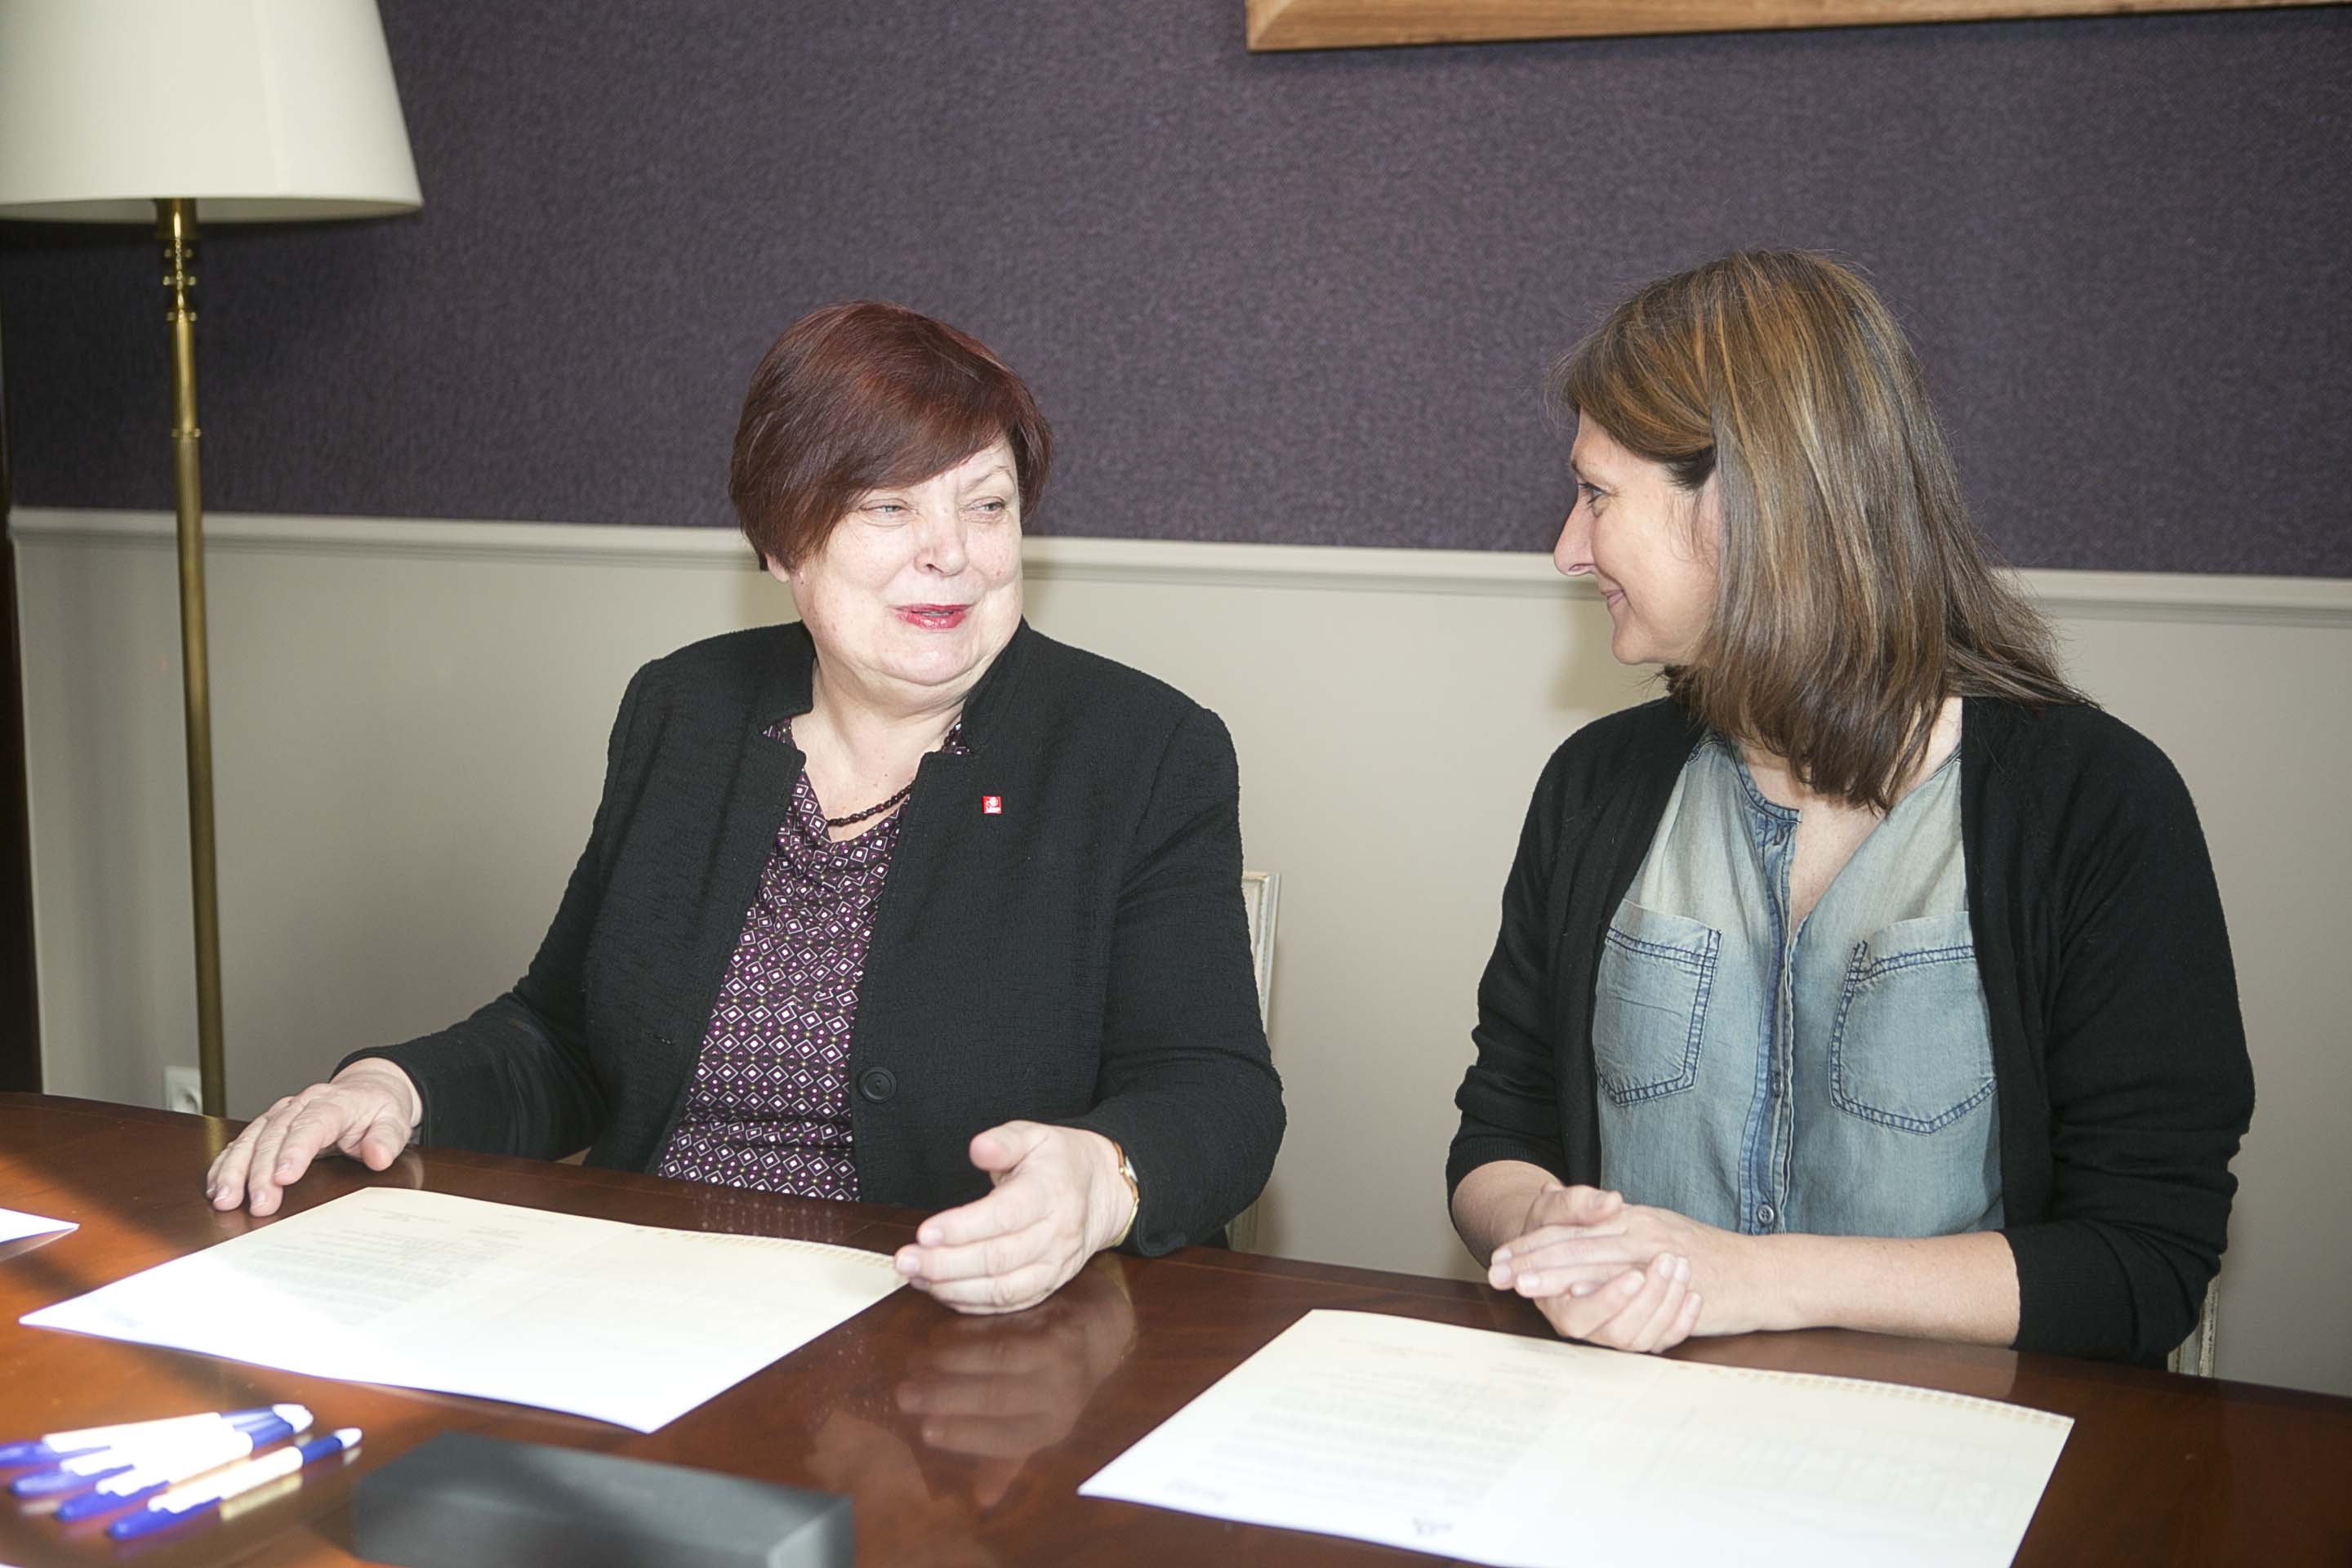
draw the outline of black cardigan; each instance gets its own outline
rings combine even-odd
[[[1158,680],[1045,637],[1024,624],[968,697],[961,721],[965,756],[934,752],[921,761],[876,916],[851,1048],[853,1135],[863,1198],[933,1209],[974,1199],[990,1187],[966,1154],[971,1134],[1015,1117],[1091,1129],[1120,1142],[1136,1166],[1145,1199],[1129,1246],[1150,1254],[1211,1238],[1262,1189],[1286,1121],[1258,1013],[1243,906],[1236,763],[1219,719]],[[514,989],[451,1029],[365,1055],[397,1062],[424,1096],[423,1142],[550,1158],[589,1145],[588,1163],[644,1170],[657,1159],[679,1114],[717,995],[803,764],[802,753],[761,731],[810,708],[814,650],[803,628],[789,624],[715,637],[645,666],[631,682],[611,736],[604,788],[588,842],[535,960]]]
[[[2203,839],[2185,784],[2155,745],[2097,709],[2067,706],[2034,714],[2000,702],[1969,699],[1963,715],[1961,811],[1970,921],[1990,1015],[2000,1111],[2002,1198],[2021,1294],[2018,1349],[2158,1362],[2192,1327],[2222,1249],[2235,1180],[2227,1169],[2251,1117],[2253,1089],[2224,921]],[[1456,1098],[1463,1117],[1448,1159],[1449,1190],[1473,1168],[1498,1160],[1525,1160],[1571,1182],[1595,1183],[1601,1163],[1591,1038],[1593,989],[1605,929],[1643,860],[1696,735],[1679,708],[1663,699],[1598,721],[1561,744],[1540,776],[1505,892],[1501,932],[1478,991],[1477,1057]]]

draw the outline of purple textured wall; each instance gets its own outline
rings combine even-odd
[[[737,399],[761,347],[799,311],[833,298],[878,294],[940,313],[993,342],[1037,387],[1067,458],[1035,528],[1075,534],[1523,550],[1547,547],[1567,497],[1563,452],[1533,396],[1542,368],[1630,284],[1739,244],[1824,246],[1866,265],[1916,334],[1984,530],[2021,565],[2352,575],[2344,481],[2352,471],[2352,12],[2331,9],[1248,57],[1239,0],[780,5],[756,0],[447,5],[383,0],[428,206],[417,217],[363,225],[214,233],[200,272],[208,503],[222,510],[724,525],[723,466]],[[0,291],[21,503],[167,506],[163,333],[150,250],[134,232],[0,226]]]

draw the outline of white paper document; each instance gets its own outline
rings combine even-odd
[[[6,1208],[0,1208],[0,1245],[31,1237],[71,1231],[78,1228],[78,1222],[61,1221]]]
[[[1801,1565],[1992,1565],[2011,1563],[2073,1424],[2071,1419],[2010,1405],[1895,1385],[1692,1363],[1381,1315],[1318,1310],[1307,1315],[1087,1482],[1081,1494],[1390,1544],[1508,1568],[1679,1561]]]
[[[475,1395],[574,1413],[649,1433],[888,1295],[901,1283],[887,1255],[788,1239],[647,1227],[406,1189],[371,1187],[24,1317],[23,1323],[190,1351],[314,1375]]]

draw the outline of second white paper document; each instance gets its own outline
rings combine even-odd
[[[1986,1568],[2011,1563],[2073,1423],[2068,1418],[2010,1405],[1903,1386],[1693,1363],[1375,1314],[1314,1310],[1087,1482],[1081,1492],[1226,1519],[1365,1540],[1507,1568],[1571,1568],[1638,1561],[1731,1562],[1806,1568],[1878,1568],[1886,1563]]]

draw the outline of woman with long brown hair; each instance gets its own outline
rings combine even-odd
[[[1831,1325],[2095,1356],[2157,1361],[2191,1328],[2221,1250],[2252,1091],[2222,912],[2193,805],[2158,750],[2074,690],[2058,671],[2046,626],[1992,568],[1970,523],[1914,355],[1885,304],[1849,268],[1808,252],[1739,252],[1642,289],[1562,363],[1551,390],[1575,422],[1576,498],[1554,557],[1602,591],[1620,661],[1664,666],[1667,696],[1582,729],[1558,750],[1538,783],[1507,888],[1448,1169],[1454,1224],[1496,1285],[1533,1300],[1563,1335],[1646,1352],[1699,1334]]]

